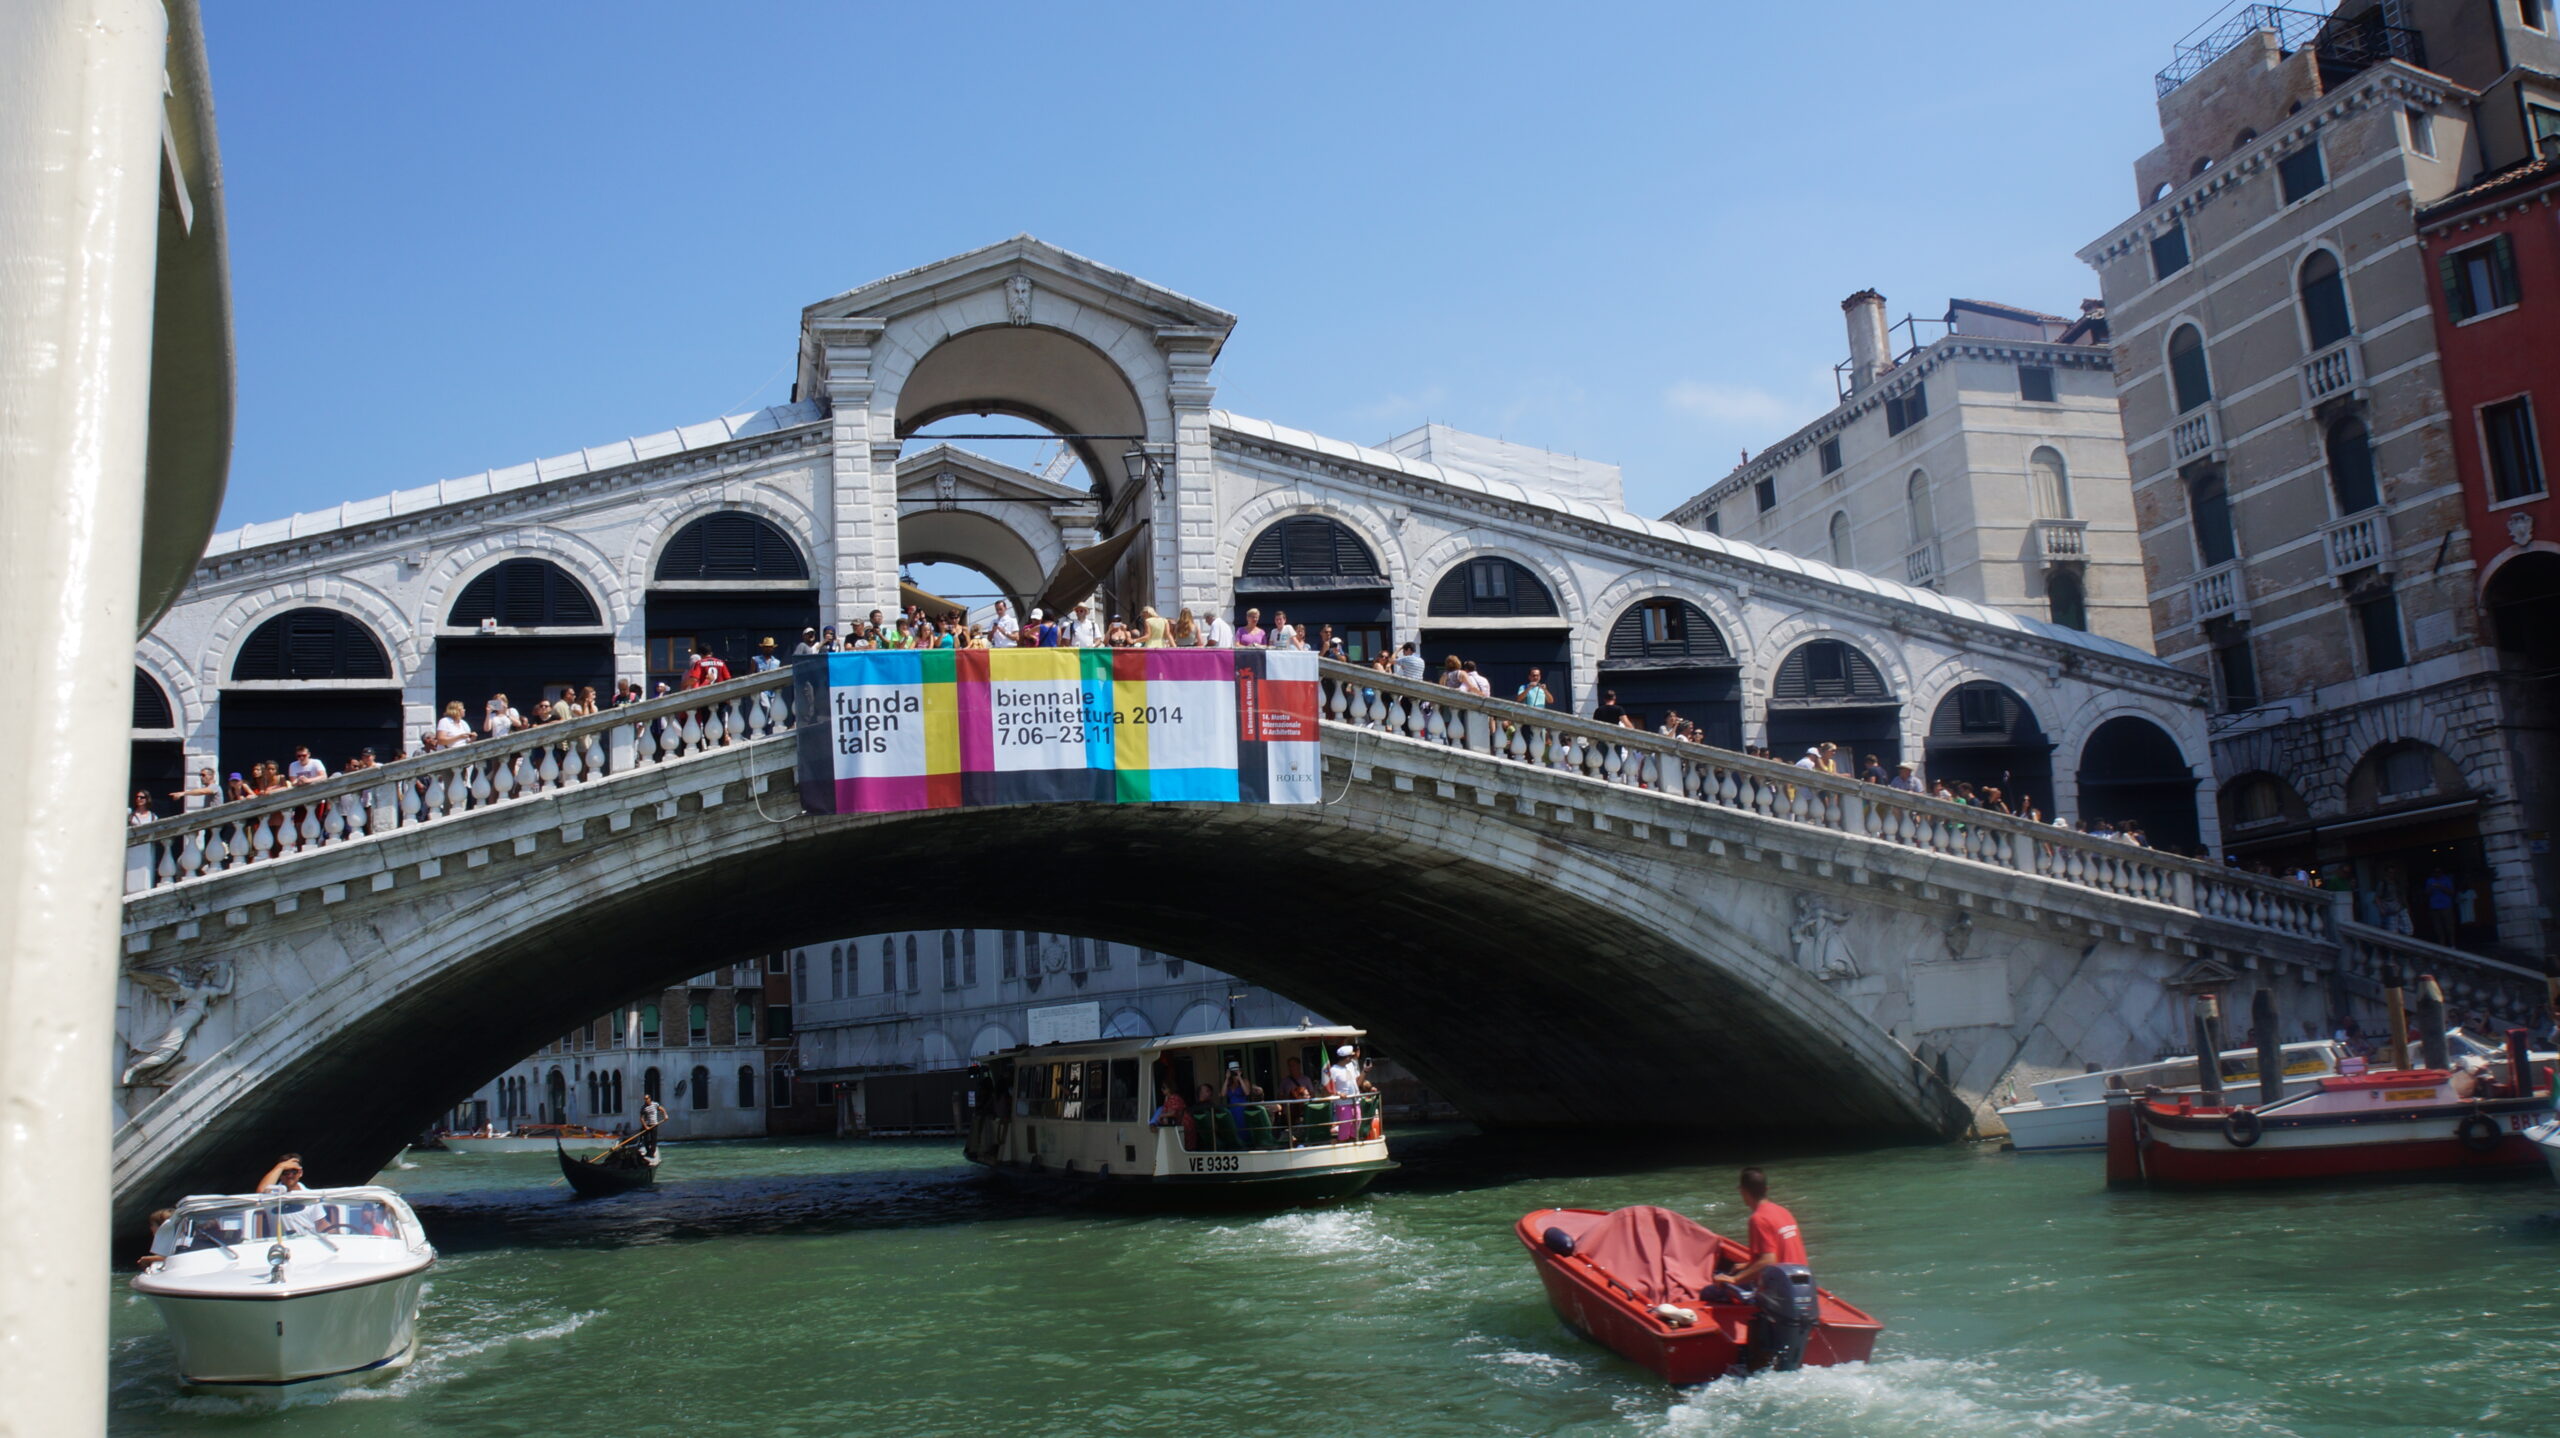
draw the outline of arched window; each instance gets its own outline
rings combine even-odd
[[[2232,148],[2235,152],[2254,142],[2258,137],[2258,133],[2252,128],[2243,128],[2238,134],[2234,141]]]
[[[1001,935],[1002,963],[1001,975],[1003,979],[1012,980],[1019,977],[1019,931],[1005,930]]]
[[[816,997],[809,985],[807,956],[805,952],[795,952],[792,961],[792,991],[795,998],[802,1000],[812,1000]],[[842,951],[840,946],[834,951],[841,957]]]
[[[751,1065],[741,1065],[737,1072],[737,1107],[749,1110],[757,1106],[756,1091],[756,1068]]]
[[[744,580],[807,580],[809,570],[798,545],[778,527],[757,515],[737,511],[723,511],[701,517],[683,526],[663,548],[653,575],[657,582]]]
[[[911,933],[905,936],[903,949],[905,986],[908,991],[915,991],[920,987],[919,980],[918,947],[916,936]]]
[[[1450,570],[1434,587],[1428,607],[1429,615],[1451,617],[1482,616],[1552,617],[1559,613],[1555,595],[1528,567],[1507,558],[1485,557],[1467,561]]]
[[[2211,156],[2204,156],[2197,159],[2191,167],[2190,178],[2200,177],[2212,169],[2215,163]]]
[[[134,672],[131,727],[138,730],[168,730],[176,727],[173,705],[165,689],[146,671],[137,666]]]
[[[658,1003],[642,1004],[640,1011],[640,1030],[642,1042],[654,1044],[660,1041],[662,1024],[661,1012]]]
[[[509,628],[556,627],[592,627],[603,623],[598,607],[583,585],[557,564],[541,558],[509,559],[476,576],[461,592],[447,615],[448,627],[473,628],[489,620]]]
[[[2366,427],[2359,419],[2349,417],[2331,426],[2326,435],[2327,466],[2334,497],[2341,515],[2357,513],[2380,504],[2377,479]]]
[[[618,1114],[626,1112],[625,1089],[624,1085],[625,1075],[619,1070],[613,1070],[609,1076],[611,1112]]]
[[[291,610],[259,625],[237,650],[232,671],[233,680],[388,679],[393,675],[386,650],[376,636],[363,624],[335,610],[310,607]]]
[[[709,1035],[708,1014],[708,1004],[704,1001],[693,1001],[688,1004],[688,1043],[697,1045],[707,1043]]]
[[[944,930],[941,937],[941,966],[942,984],[946,989],[958,987],[957,943],[954,931]]]
[[[660,1068],[653,1066],[644,1070],[643,1083],[643,1095],[645,1100],[655,1100],[663,1103],[666,1096]]]
[[[600,1103],[603,1096],[600,1090],[600,1075],[591,1069],[585,1076],[586,1099],[587,1109],[590,1114],[605,1112]]]
[[[881,942],[880,957],[881,991],[887,993],[895,992],[899,988],[894,938],[884,937]]]
[[[711,1107],[710,1076],[706,1066],[697,1065],[692,1067],[689,1080],[690,1106],[698,1110]]]
[[[1850,528],[1845,512],[1835,512],[1829,523],[1828,531],[1830,562],[1839,568],[1855,568],[1851,541]]]
[[[1677,598],[1658,598],[1641,602],[1622,612],[1609,631],[1606,658],[1628,660],[1678,660],[1719,664],[1732,663],[1733,656],[1721,631],[1698,606]]]
[[[2167,354],[2176,408],[2179,413],[2188,412],[2210,401],[2212,392],[2206,361],[2204,342],[2200,330],[2189,324],[2179,326],[2169,340]]]
[[[2085,590],[2080,577],[2068,569],[2057,569],[2048,575],[2046,583],[2050,615],[2055,624],[2071,629],[2084,631],[2088,628]]]
[[[975,937],[976,929],[961,931],[962,982],[964,986],[974,987],[977,981],[977,947]]]
[[[1906,485],[1906,498],[1911,543],[1915,548],[1934,539],[1936,529],[1928,479],[1924,470],[1915,469],[1908,478]]]
[[[1088,955],[1087,941],[1081,936],[1069,938],[1069,967],[1071,972],[1080,974],[1086,972]]]
[[[2073,515],[2072,499],[2065,462],[2057,450],[2049,446],[2040,446],[2032,452],[2029,460],[2032,495],[2038,518],[2069,518]]]
[[[1892,695],[1876,666],[1865,654],[1841,640],[1819,639],[1802,644],[1782,661],[1773,684],[1772,697],[1779,700],[1841,700],[1851,702],[1890,702]]]
[[[1248,547],[1241,572],[1247,578],[1379,579],[1383,571],[1367,546],[1347,525],[1318,515],[1282,519],[1260,532]]]
[[[2338,259],[2323,249],[2312,254],[2301,266],[2298,277],[2298,289],[2310,349],[2318,351],[2347,338],[2352,332],[2352,322]]]

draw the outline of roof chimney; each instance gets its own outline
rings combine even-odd
[[[1852,393],[1865,388],[1891,368],[1889,334],[1884,296],[1871,289],[1865,289],[1853,294],[1843,301],[1849,347]]]

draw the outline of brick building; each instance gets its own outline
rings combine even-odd
[[[2099,274],[2117,350],[2115,369],[2160,655],[2213,681],[2212,748],[2225,851],[2248,863],[2313,869],[2354,899],[2356,919],[2389,926],[2411,911],[2419,936],[2528,957],[2545,947],[2547,886],[2519,773],[2517,714],[2479,613],[2482,558],[2467,516],[2434,310],[2441,279],[2417,240],[2417,213],[2527,155],[2532,130],[2560,111],[2560,44],[2541,0],[2353,0],[2330,13],[2238,5],[2199,30],[2157,79],[2162,143],[2134,164],[2139,210],[2081,253]],[[2439,923],[2428,902],[2438,875],[2450,881],[2451,907]]]

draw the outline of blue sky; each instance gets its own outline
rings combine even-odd
[[[1624,464],[1631,508],[1657,514],[1828,405],[1844,294],[1879,287],[1898,318],[1963,294],[2069,313],[2097,287],[2073,253],[2135,208],[2130,163],[2157,140],[2150,76],[2218,1],[1607,6],[1363,4],[298,6],[211,0],[206,8],[233,245],[242,398],[225,525],[305,510],[783,400],[800,307],[890,272],[1025,231],[1239,314],[1216,377],[1224,407],[1369,443],[1429,419]]]

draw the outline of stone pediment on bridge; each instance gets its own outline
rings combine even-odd
[[[862,317],[892,318],[910,311],[945,304],[979,290],[1003,286],[1018,276],[1149,327],[1178,326],[1214,331],[1221,342],[1237,321],[1234,314],[1025,234],[896,273],[805,307],[804,322]]]
[[[1038,474],[953,445],[939,444],[898,461],[900,499],[924,501],[958,498],[1001,499],[1048,505],[1098,503],[1089,491],[1047,480]],[[939,482],[947,475],[954,483],[947,487]]]
[[[2242,976],[2239,971],[2215,959],[2206,958],[2196,960],[2166,982],[2165,986],[2171,989],[2194,993],[2222,988],[2241,981]]]

